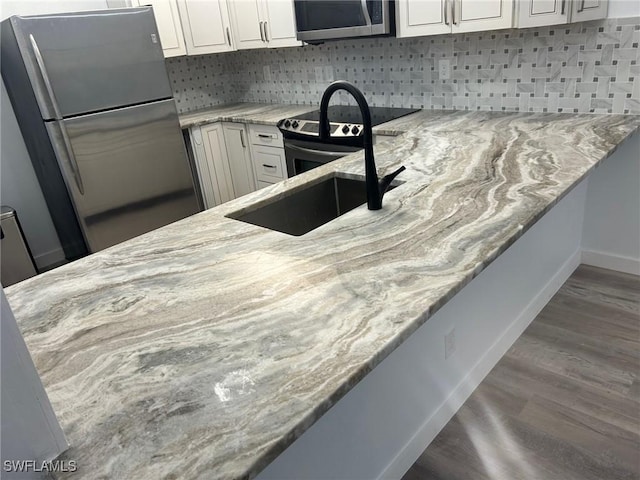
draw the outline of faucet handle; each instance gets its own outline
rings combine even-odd
[[[403,171],[406,170],[405,166],[402,166],[390,174],[384,176],[379,183],[380,200],[383,196],[385,194],[391,183],[395,178],[399,174]]]

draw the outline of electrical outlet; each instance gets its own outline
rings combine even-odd
[[[334,80],[334,73],[333,66],[329,65],[324,67],[324,77],[325,81],[329,82],[333,82]]]
[[[456,346],[455,332],[455,328],[452,328],[449,333],[445,334],[444,340],[445,344],[445,359],[447,359],[455,352]]]
[[[265,81],[271,81],[271,72],[270,67],[269,65],[265,65],[263,68],[263,72]]]
[[[446,80],[450,79],[450,72],[451,68],[449,59],[440,59],[439,62],[439,78],[442,80]]]
[[[324,79],[323,71],[324,71],[323,67],[319,66],[316,66],[314,70],[315,70],[316,83],[317,82],[322,82]]]

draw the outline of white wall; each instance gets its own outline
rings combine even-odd
[[[607,160],[590,176],[588,185],[582,246],[583,250],[583,263],[640,275],[640,134],[637,133],[617,150],[612,158]]]
[[[3,82],[1,86],[0,109],[0,201],[2,205],[9,205],[15,209],[29,245],[35,258],[38,267],[42,268],[60,261],[65,258],[27,151]]]
[[[31,249],[38,267],[43,268],[64,260],[64,254],[47,208],[14,114],[3,83],[2,82],[0,103],[0,202],[4,205],[9,205],[16,209],[28,243]],[[0,0],[0,19],[4,19],[12,15],[27,15],[73,11],[102,9],[107,8],[107,0]]]

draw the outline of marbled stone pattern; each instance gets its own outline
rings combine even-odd
[[[72,446],[64,457],[77,461],[81,472],[72,478],[252,478],[280,453],[457,292],[488,265],[640,126],[640,117],[616,115],[537,114],[424,111],[401,120],[407,133],[375,147],[379,172],[405,165],[408,169],[397,178],[405,183],[386,194],[382,211],[368,211],[364,205],[303,236],[294,237],[223,217],[228,213],[247,209],[336,172],[362,178],[364,169],[361,152],[173,224],[8,288],[6,292],[58,417]]]
[[[231,122],[249,123],[275,126],[281,119],[288,118],[318,109],[319,106],[305,105],[268,104],[254,103],[232,103],[207,108],[179,115],[179,121],[182,129],[220,121]]]

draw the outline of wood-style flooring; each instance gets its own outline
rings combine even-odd
[[[611,480],[640,478],[640,277],[581,265],[526,330],[404,476],[402,480]]]

